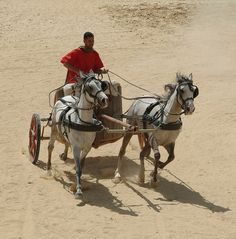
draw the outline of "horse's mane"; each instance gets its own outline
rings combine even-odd
[[[181,84],[185,82],[190,83],[192,82],[192,74],[189,75],[191,76],[188,76],[179,72],[177,72],[176,75],[175,83],[170,83],[165,85],[164,87],[165,93],[161,96],[161,100],[166,102],[167,101],[168,101],[170,97],[173,93],[175,89],[178,84]]]

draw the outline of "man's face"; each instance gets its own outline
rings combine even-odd
[[[87,37],[89,38],[85,38],[84,41],[85,47],[89,48],[93,48],[94,42],[94,37]]]

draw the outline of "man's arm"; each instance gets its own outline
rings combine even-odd
[[[74,72],[79,76],[80,70],[77,68],[67,63],[62,64],[69,70],[73,71]]]

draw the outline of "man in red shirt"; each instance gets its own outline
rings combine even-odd
[[[74,83],[76,82],[75,77],[78,77],[80,72],[81,71],[86,74],[91,70],[95,73],[100,73],[104,74],[108,72],[109,71],[103,68],[104,67],[99,55],[93,48],[94,42],[94,37],[93,33],[89,32],[85,32],[84,35],[84,46],[82,46],[73,50],[66,55],[61,59],[61,62],[68,70],[66,81],[66,83]]]

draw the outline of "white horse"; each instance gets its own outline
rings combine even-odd
[[[145,145],[140,154],[140,163],[141,165],[139,175],[139,179],[140,183],[144,183],[145,179],[144,172],[144,158],[149,156],[151,149],[153,150],[155,159],[154,166],[154,170],[152,174],[153,178],[152,179],[155,183],[157,180],[157,169],[159,168],[163,169],[166,165],[174,159],[174,152],[175,142],[181,130],[182,125],[181,114],[190,115],[195,111],[194,102],[194,98],[199,94],[197,86],[193,85],[192,74],[188,76],[178,73],[176,74],[176,84],[169,84],[165,86],[165,91],[169,90],[167,96],[158,100],[151,98],[140,99],[135,101],[129,109],[127,114],[127,118],[128,123],[133,125],[155,129],[152,133],[144,133]],[[115,181],[118,182],[121,180],[121,167],[122,159],[125,154],[126,148],[133,134],[127,133],[124,137],[119,153],[117,168],[115,172]],[[164,146],[169,155],[166,162],[161,162],[160,159],[159,146]]]
[[[47,169],[50,173],[51,165],[51,157],[54,146],[56,140],[66,145],[65,146],[64,158],[68,157],[67,156],[68,147],[71,146],[73,153],[76,166],[76,176],[77,186],[75,195],[76,199],[82,197],[81,182],[80,180],[82,172],[82,168],[84,160],[91,148],[97,132],[103,128],[101,122],[93,118],[93,110],[96,105],[102,108],[108,107],[108,99],[104,92],[107,86],[105,82],[96,79],[94,73],[90,72],[88,75],[80,74],[83,81],[81,87],[80,97],[66,96],[56,102],[52,112],[52,123],[50,139],[48,146],[48,158]]]

